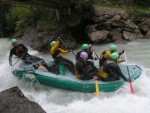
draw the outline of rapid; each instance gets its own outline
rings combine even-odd
[[[30,99],[32,101],[34,101],[41,105],[42,108],[48,113],[150,113],[150,59],[149,61],[150,55],[150,40],[146,39],[141,39],[125,44],[117,44],[118,46],[118,51],[122,51],[122,49],[124,49],[126,53],[127,57],[127,63],[130,64],[135,64],[141,67],[143,71],[142,70],[142,74],[139,79],[138,79],[132,83],[133,87],[135,91],[135,94],[131,94],[130,91],[129,87],[129,83],[127,83],[121,88],[117,91],[112,93],[108,93],[100,92],[100,97],[96,97],[95,93],[83,93],[64,90],[46,86],[40,84],[36,84],[28,83],[24,81],[20,80],[11,73],[12,69],[12,68],[9,64],[8,59],[9,55],[9,51],[11,47],[9,40],[5,38],[0,38],[0,91],[10,88],[14,86],[18,86],[22,91],[26,97]],[[28,48],[30,54],[42,57],[43,58],[48,60],[52,60],[50,54],[41,54],[36,51],[33,50]],[[94,46],[95,51],[99,55],[105,50],[109,47],[106,43],[105,45]],[[74,55],[70,53],[69,55],[64,57],[71,59],[74,59]],[[96,65],[99,62],[95,62]],[[77,51],[78,50],[74,51],[76,53]]]

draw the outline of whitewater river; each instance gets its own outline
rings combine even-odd
[[[126,52],[128,64],[135,64],[140,66],[143,70],[141,77],[134,82],[133,85],[134,91],[135,89],[135,94],[130,94],[129,85],[127,82],[122,88],[115,92],[111,93],[106,93],[100,92],[101,96],[97,98],[94,93],[83,93],[70,91],[48,87],[43,85],[37,84],[34,85],[17,79],[11,72],[12,68],[9,65],[8,61],[9,51],[12,48],[8,39],[0,39],[0,91],[7,89],[14,86],[18,86],[22,91],[25,95],[27,97],[31,100],[36,102],[40,104],[44,110],[48,113],[150,113],[150,40],[136,40],[136,41],[125,44],[118,44],[118,51],[121,51],[123,48]],[[38,51],[29,50],[29,54],[36,55],[42,57],[46,59],[51,59],[51,56],[49,54],[43,55],[37,52]],[[106,50],[108,45],[103,45],[99,46],[94,46],[95,50],[99,56],[103,50]],[[71,53],[67,56],[64,56],[70,59],[74,59],[74,57]]]

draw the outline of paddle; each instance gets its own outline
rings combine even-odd
[[[96,91],[96,95],[97,97],[100,96],[99,85],[98,86],[98,81],[96,79],[96,85],[95,83]]]
[[[98,82],[98,81],[97,79],[95,85],[96,91],[96,95],[97,97],[100,96],[100,92]],[[97,58],[99,59],[99,58],[95,51],[93,47],[92,48],[92,49]],[[94,61],[94,58],[93,59]]]
[[[17,58],[19,59],[13,64],[12,63],[12,67],[16,65],[24,55],[25,53],[19,58],[19,57],[11,57],[16,59]]]
[[[12,63],[12,67],[16,65],[19,61],[21,58],[17,58],[19,59],[13,64]]]
[[[131,79],[128,66],[127,64],[127,60],[125,52],[124,53],[124,54],[126,62],[127,69],[129,78],[130,88],[131,94],[134,94],[134,88],[133,90]]]
[[[99,56],[97,54],[93,48],[93,51],[97,58],[100,60]]]
[[[58,37],[58,41],[59,40],[70,50],[71,50],[72,53],[75,57],[76,55],[68,46],[61,38],[62,37]]]

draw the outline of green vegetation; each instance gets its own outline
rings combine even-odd
[[[133,15],[133,17],[142,16],[140,15],[145,15],[146,17],[146,15],[149,16],[150,16],[150,6],[149,8],[136,6],[131,8],[130,9],[130,10]]]
[[[95,9],[100,8],[105,8],[118,9],[122,9],[130,11],[131,16],[133,19],[141,15],[150,15],[150,0],[100,0],[74,0],[73,2],[72,13],[71,17],[63,18],[66,21],[60,22],[58,22],[56,18],[56,14],[55,9],[49,8],[42,6],[36,6],[17,4],[18,5],[12,4],[12,5],[4,3],[1,0],[0,3],[0,35],[5,36],[10,36],[15,33],[17,35],[16,36],[20,37],[23,33],[24,29],[25,28],[29,26],[36,28],[38,32],[39,36],[41,36],[47,32],[50,32],[51,34],[55,34],[55,33],[60,31],[60,32],[67,29],[67,25],[72,27],[80,23],[81,24],[80,29],[83,30],[85,25],[89,24],[93,11],[93,5]]]
[[[17,5],[15,5],[11,7],[11,11],[12,19],[15,20],[14,23],[15,25],[14,32],[16,32],[16,36],[18,36],[18,37],[22,35],[23,33],[23,28],[27,26],[28,26],[28,22],[27,18],[26,18],[31,11],[30,12],[29,7],[24,7]]]
[[[17,6],[19,7],[13,7],[12,9],[12,13],[15,12],[13,15],[15,16],[13,17],[17,17],[16,25],[15,30],[16,34],[19,34],[16,36],[20,36],[21,34],[19,33],[23,33],[22,31],[25,27],[29,26],[37,28],[38,34],[40,34],[40,36],[46,32],[54,31],[59,28],[61,27],[57,22],[54,10],[52,9],[40,7],[32,7],[34,6],[23,7]]]
[[[103,8],[108,9],[120,9],[129,11],[131,15],[131,18],[134,19],[139,16],[144,15],[150,16],[150,0],[143,0],[142,2],[144,5],[144,7],[138,4],[140,3],[138,1],[140,0],[134,1],[135,0],[130,0],[127,2],[124,1],[126,0],[100,0],[102,1],[98,0],[95,0],[94,4],[93,5],[95,9]]]
[[[0,17],[3,24],[4,23],[8,23],[6,24],[1,25],[0,30],[0,34],[7,36],[11,36],[11,33],[15,33],[17,38],[24,34],[23,33],[24,28],[28,27],[28,26],[36,28],[40,35],[45,32],[55,31],[56,29],[61,30],[64,28],[64,25],[60,25],[56,19],[55,12],[55,10],[53,9],[42,7],[34,6],[22,5],[18,4],[20,5],[14,5],[7,7],[7,11],[8,10],[6,13],[6,8],[4,9],[4,13],[1,13]],[[1,3],[0,3],[2,6],[5,4]],[[11,30],[12,31],[8,33],[9,30]],[[7,34],[5,33],[3,32],[7,32]]]

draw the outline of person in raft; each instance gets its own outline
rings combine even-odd
[[[75,65],[76,71],[76,77],[82,80],[99,79],[98,78],[98,71],[96,67],[94,67],[94,62],[92,65],[91,62],[87,61],[88,60],[88,56],[87,52],[81,52],[80,54],[80,58],[77,59],[79,60],[77,60]]]
[[[44,59],[34,56],[30,55],[28,52],[27,46],[26,48],[23,44],[18,44],[17,41],[17,39],[11,39],[11,45],[14,47],[10,50],[9,59],[9,63],[12,67],[14,64],[12,64],[12,56],[14,55],[18,57],[19,59],[23,60],[25,64],[33,64],[33,66],[36,70],[40,65],[43,65],[50,73],[51,70],[50,69],[45,62]]]
[[[68,68],[70,72],[74,75],[75,73],[75,67],[72,61],[68,59],[62,57],[61,55],[63,54],[67,54],[71,51],[67,50],[65,50],[59,47],[60,46],[60,42],[58,37],[57,41],[54,41],[50,42],[50,48],[51,46],[50,51],[50,53],[52,56],[54,60],[54,63],[52,67],[54,67],[54,68],[59,66],[57,65],[63,65]]]
[[[76,54],[76,58],[74,59],[78,60],[80,57],[80,53],[84,51],[85,52],[88,54],[88,59],[86,60],[90,59],[93,60],[94,59],[92,55],[93,53],[92,47],[89,43],[89,45],[87,44],[83,44],[82,46],[82,50],[81,50]]]
[[[107,50],[103,51],[101,55],[100,54],[99,66],[102,66],[105,61],[111,57],[111,54],[117,51],[117,46],[115,44],[111,44],[110,46],[109,44],[109,50]],[[124,62],[125,60],[124,59],[120,59],[119,58],[118,63]],[[119,53],[119,57],[120,56],[124,53],[124,50],[121,50],[123,51]]]
[[[117,61],[119,58],[119,54],[115,52],[116,53],[112,53],[111,56],[111,58],[106,60],[100,68],[99,71],[100,79],[103,81],[113,81],[121,79],[120,78],[120,76],[123,80],[128,81],[130,80],[126,78],[121,71],[121,70],[118,64],[117,65]]]

